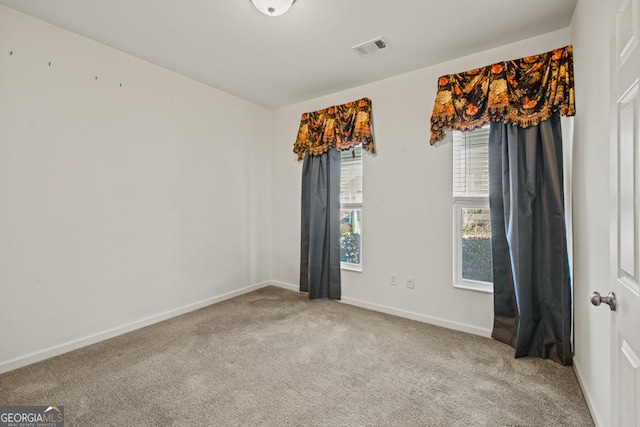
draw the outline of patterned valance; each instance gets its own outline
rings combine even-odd
[[[371,99],[364,98],[359,100],[313,112],[304,113],[301,118],[300,125],[296,141],[292,151],[297,154],[299,160],[303,160],[306,151],[312,155],[320,155],[332,148],[340,150],[345,150],[361,144],[363,149],[371,153],[375,152],[372,129],[371,108]]]
[[[575,111],[572,45],[545,53],[495,64],[461,73],[441,76],[438,81],[438,89],[431,119],[431,144],[444,138],[446,129],[465,131],[481,127],[492,121],[499,121],[516,125],[525,128],[547,120],[555,111],[566,116],[573,116]]]

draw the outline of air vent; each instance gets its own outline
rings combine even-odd
[[[381,37],[379,37],[364,43],[354,46],[352,49],[361,56],[365,56],[374,52],[387,48],[387,42]]]

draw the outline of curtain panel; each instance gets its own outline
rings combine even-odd
[[[446,129],[465,131],[472,130],[488,124],[492,121],[515,125],[524,128],[536,125],[549,118],[556,112],[564,116],[575,116],[573,64],[573,54],[572,45],[544,53],[515,60],[505,61],[461,73],[442,76],[438,79],[438,88],[431,118],[431,132],[430,143],[433,144],[444,138]]]
[[[313,155],[321,155],[334,148],[339,151],[346,150],[361,144],[363,149],[371,153],[375,153],[373,134],[371,99],[363,98],[358,100],[316,111],[302,114],[296,141],[292,151],[297,154],[298,161],[304,159],[306,153]]]
[[[315,156],[307,154],[304,160],[302,172],[301,216],[300,291],[308,293],[309,299],[325,298],[341,300],[340,249],[340,189],[341,153],[335,149],[330,149],[327,153]]]
[[[564,200],[562,135],[560,117],[557,113],[540,124],[524,129],[515,125],[491,122],[489,143],[490,194],[494,295],[494,325],[491,337],[515,347],[515,357],[531,356],[549,358],[564,365],[571,365],[573,356],[571,344],[572,313],[571,282],[568,259]]]

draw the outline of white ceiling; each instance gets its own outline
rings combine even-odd
[[[277,17],[268,17],[257,11],[249,0],[0,0],[3,4],[258,104],[271,108],[277,108],[449,60],[569,26],[576,0],[298,0],[287,14]],[[384,36],[389,48],[361,58],[350,48],[378,36]]]

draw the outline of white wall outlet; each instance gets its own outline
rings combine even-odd
[[[397,286],[397,274],[395,273],[391,273],[390,276],[390,280],[389,284],[392,286]]]
[[[415,277],[411,276],[410,275],[407,279],[407,288],[414,289],[415,287]]]

